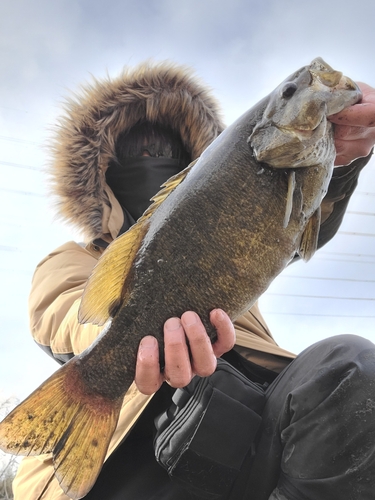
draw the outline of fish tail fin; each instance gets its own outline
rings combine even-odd
[[[72,359],[46,381],[8,415],[0,424],[0,448],[7,453],[26,455],[37,455],[52,452],[56,478],[65,493],[73,499],[79,499],[85,496],[94,484],[104,462],[110,441],[116,426],[123,398],[112,400],[91,391],[85,385],[78,370],[76,359]]]

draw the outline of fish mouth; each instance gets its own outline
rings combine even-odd
[[[322,115],[321,119],[316,126],[312,128],[308,127],[277,127],[281,132],[286,134],[290,134],[298,138],[302,142],[314,138],[316,134],[324,134],[326,130],[327,125],[327,121],[325,115]]]
[[[343,73],[334,69],[320,57],[316,57],[310,64],[309,71],[313,79],[314,80],[318,79],[320,83],[326,87],[333,88],[337,87],[340,83],[343,76]]]
[[[341,90],[359,92],[361,92],[357,84],[350,78],[346,76],[341,72],[334,69],[320,57],[316,57],[310,64],[309,71],[313,79],[317,79],[323,85],[330,88],[334,91]]]

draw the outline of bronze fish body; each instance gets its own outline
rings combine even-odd
[[[80,321],[101,324],[113,318],[93,345],[61,368],[10,414],[0,425],[0,445],[5,451],[23,454],[53,453],[55,473],[63,490],[73,499],[83,498],[92,487],[99,473],[117,422],[123,398],[134,378],[136,353],[141,338],[150,334],[156,336],[162,346],[164,321],[191,309],[198,312],[213,342],[216,334],[209,320],[209,312],[214,308],[223,308],[233,320],[249,308],[297,253],[307,260],[315,251],[319,225],[319,207],[329,184],[335,155],[332,128],[326,117],[358,101],[361,96],[358,86],[318,58],[288,78],[274,91],[224,131],[195,163],[168,181],[151,206],[131,229],[112,243],[99,261],[86,287],[80,311]]]

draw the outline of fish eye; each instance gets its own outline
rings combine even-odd
[[[284,98],[288,99],[292,97],[297,89],[297,85],[293,82],[289,82],[285,84],[282,90],[281,96]]]

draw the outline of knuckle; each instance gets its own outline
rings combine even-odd
[[[201,345],[206,343],[209,339],[205,327],[200,323],[194,323],[196,324],[186,326],[185,329],[186,336],[188,337],[190,343],[193,343],[197,345]]]
[[[173,355],[178,353],[185,348],[186,343],[184,341],[177,339],[172,339],[174,340],[170,340],[167,342],[165,344],[166,355],[170,354]]]

